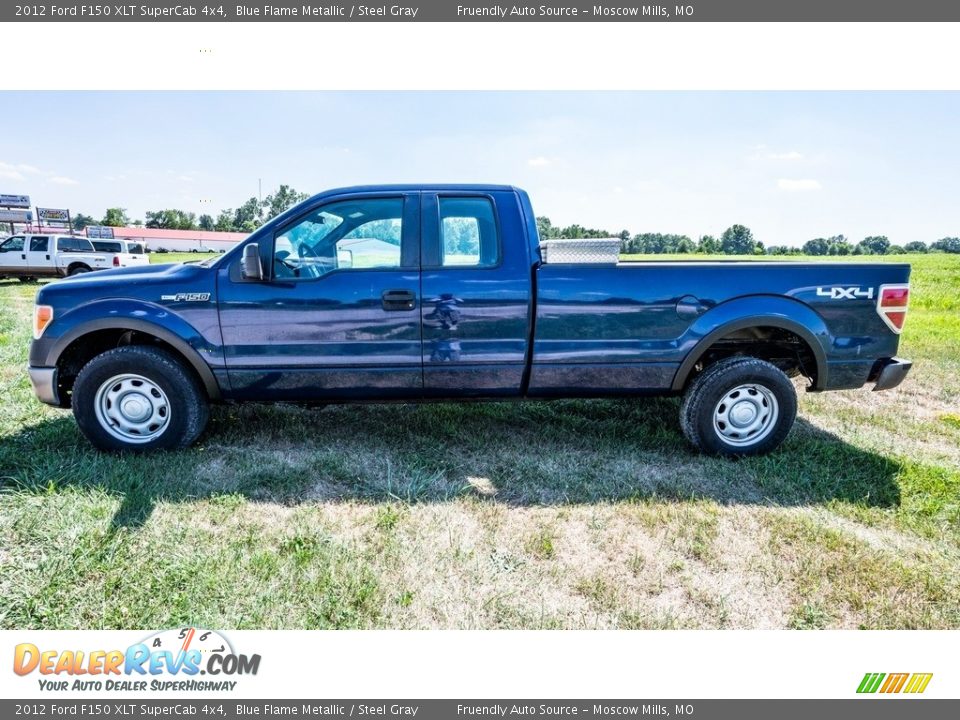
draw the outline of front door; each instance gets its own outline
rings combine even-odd
[[[28,264],[25,246],[25,238],[22,236],[13,236],[9,238],[0,245],[0,274],[8,273],[19,275],[26,275],[28,271]]]
[[[279,228],[272,238],[260,240],[266,275],[265,281],[244,280],[239,273],[239,259],[221,273],[219,280],[220,314],[226,365],[233,396],[248,399],[310,401],[419,397],[422,392],[422,371],[420,325],[419,197],[417,192],[391,195],[345,195],[313,207]]]

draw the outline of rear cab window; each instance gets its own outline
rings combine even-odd
[[[496,219],[492,199],[485,197],[439,197],[439,205],[441,265],[445,267],[494,267],[500,263],[500,244]]]

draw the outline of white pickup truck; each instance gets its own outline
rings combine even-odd
[[[90,240],[78,236],[47,234],[18,234],[8,238],[0,244],[0,277],[19,277],[22,282],[41,277],[65,277],[101,269],[106,269],[114,266],[111,254],[96,251]]]
[[[148,265],[150,264],[149,258],[142,243],[124,239],[91,239],[94,249],[98,252],[106,253],[112,257],[111,263],[113,267],[126,267]]]

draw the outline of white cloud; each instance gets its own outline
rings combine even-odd
[[[15,180],[23,180],[24,176],[16,166],[12,164],[4,162],[0,162],[0,178]]]
[[[790,152],[774,153],[769,153],[766,155],[766,159],[775,160],[794,161],[803,159],[804,155],[797,151],[788,151]]]
[[[76,185],[80,182],[70,177],[63,176],[53,176],[48,179],[52,183],[60,185]]]
[[[28,174],[43,174],[43,171],[36,167],[28,164],[21,163],[16,166],[21,171]]]
[[[822,189],[820,182],[814,179],[779,179],[776,186],[781,190],[791,192],[818,191]]]
[[[549,165],[551,161],[547,158],[543,156],[537,156],[528,160],[528,165],[532,167],[544,167]]]

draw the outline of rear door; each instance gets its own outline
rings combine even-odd
[[[225,359],[234,396],[252,399],[324,401],[328,400],[419,397],[423,391],[420,330],[419,195],[415,193],[342,195],[313,207],[279,228],[272,238],[260,240],[268,281],[244,280],[239,273],[239,257],[219,278],[219,300]]]
[[[528,340],[531,274],[520,207],[515,192],[504,191],[488,193],[478,192],[423,193],[422,255],[423,259],[421,316],[423,340],[424,391],[427,396],[439,397],[519,395],[523,388]]]
[[[124,266],[132,266],[145,265],[149,264],[149,259],[145,251],[144,244],[137,242],[130,242],[125,242],[126,248],[126,255],[121,257],[121,261]]]
[[[48,236],[40,236],[36,235],[30,237],[27,246],[27,261],[31,274],[38,276],[56,274],[51,252],[51,238]]]

